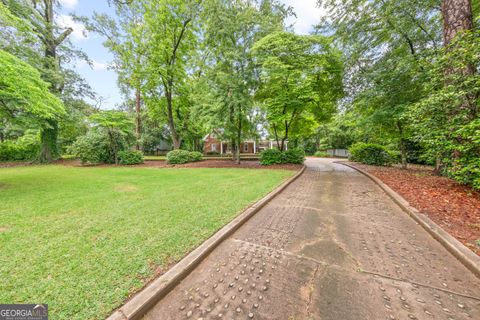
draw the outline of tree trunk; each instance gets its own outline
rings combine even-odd
[[[470,30],[473,30],[474,25],[473,22],[473,14],[471,0],[442,0],[441,8],[443,19],[443,30],[444,46],[448,47],[459,33]],[[475,66],[471,65],[461,69],[449,67],[444,71],[447,76],[454,74],[465,76],[473,75],[475,71]],[[470,107],[467,102],[457,105],[450,116],[454,117],[458,114],[459,110],[466,110]],[[458,148],[452,152],[452,158],[454,162],[454,166],[461,156],[461,152]],[[454,138],[455,143],[461,146],[463,142],[461,137]],[[475,110],[472,110],[470,117],[475,114]]]
[[[172,98],[171,85],[169,88],[165,87],[165,92],[167,103],[167,110],[168,122],[169,128],[171,132],[172,141],[174,146],[174,149],[180,149],[181,143],[181,139],[178,134],[176,130],[173,114],[173,103]]]
[[[58,158],[59,152],[57,144],[58,130],[58,121],[54,120],[47,121],[48,127],[43,127],[40,133],[41,143],[40,155],[39,160],[41,163],[45,163],[50,162]]]
[[[136,145],[136,150],[140,150],[141,148],[140,143],[139,145],[139,140],[141,137],[141,100],[140,91],[137,87],[136,92],[136,100],[135,111],[136,113],[135,132],[137,140]]]
[[[240,155],[241,145],[240,147],[241,142],[242,124],[242,113],[241,106],[239,106],[238,109],[238,121],[236,143],[237,141],[236,160],[236,164],[240,164],[241,162]]]
[[[55,74],[59,73],[60,67],[59,62],[57,57],[56,50],[61,43],[73,32],[73,28],[68,28],[57,36],[55,36],[54,29],[54,6],[55,4],[53,0],[44,0],[44,13],[45,25],[44,34],[40,34],[39,37],[45,47],[45,68]],[[39,160],[41,162],[50,162],[59,157],[58,142],[58,121],[55,119],[51,119],[47,121],[47,126],[41,129],[41,146]],[[52,77],[49,75],[47,80],[51,85],[50,91],[54,94],[58,96],[62,93],[64,85],[63,80],[58,77]]]
[[[443,19],[443,29],[444,45],[448,46],[458,33],[467,30],[473,30],[473,16],[472,9],[471,0],[442,0],[442,4],[441,8]]]

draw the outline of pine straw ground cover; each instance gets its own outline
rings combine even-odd
[[[405,170],[394,167],[381,167],[352,163],[356,166],[372,174],[380,179],[395,191],[404,197],[410,204],[421,212],[425,214],[441,227],[468,247],[478,255],[480,255],[480,193],[473,190],[470,187],[462,185],[448,178],[434,175],[432,171],[426,168],[414,168]]]
[[[183,169],[134,167],[76,167],[59,165],[0,168],[0,303],[48,303],[51,319],[104,319],[109,313],[148,281],[165,270],[235,217],[241,210],[273,189],[296,172],[289,170],[268,170],[187,168]]]

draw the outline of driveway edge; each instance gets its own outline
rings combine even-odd
[[[137,293],[128,301],[109,316],[106,320],[134,320],[139,319],[163,297],[167,294],[180,282],[221,243],[232,234],[270,201],[280,193],[303,173],[306,167],[304,165],[301,170],[264,197],[249,207],[196,248],[165,273],[147,285]]]
[[[431,235],[439,242],[452,254],[466,267],[480,279],[480,257],[478,256],[434,222],[428,217],[410,205],[408,201],[376,177],[365,171],[350,164],[340,161],[336,161],[335,163],[344,165],[356,170],[371,179],[407,213]]]

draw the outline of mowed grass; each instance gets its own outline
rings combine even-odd
[[[0,169],[0,303],[48,303],[51,319],[103,319],[132,293],[142,287],[146,281],[154,276],[156,271],[165,269],[201,243],[233,218],[238,212],[266,194],[295,172],[274,170],[220,169],[170,169],[113,167],[79,168],[52,165],[48,166],[9,168]]]

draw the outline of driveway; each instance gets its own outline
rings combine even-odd
[[[181,283],[150,310],[144,319],[326,319],[330,320],[397,319],[480,319],[480,280],[476,277],[394,203],[382,190],[366,177],[329,159],[307,159],[307,171],[216,249]]]

